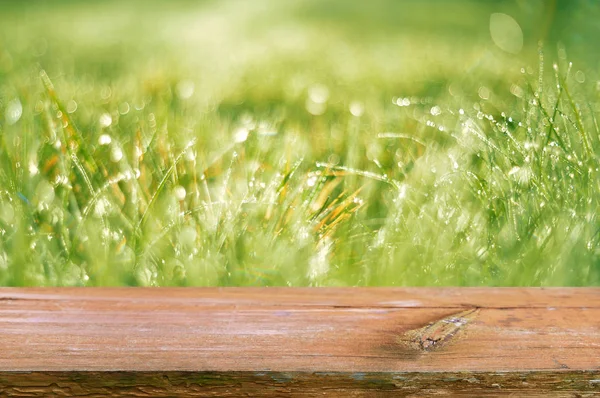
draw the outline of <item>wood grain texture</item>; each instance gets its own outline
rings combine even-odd
[[[274,395],[290,392],[299,395],[385,394],[406,395],[441,394],[491,396],[522,392],[529,396],[593,396],[600,393],[600,289],[588,288],[517,289],[509,288],[393,289],[389,288],[327,289],[255,289],[249,288],[197,289],[79,288],[61,289],[24,289],[0,288],[0,396],[76,396],[85,393],[89,396],[123,395],[144,396],[148,391],[157,396]]]

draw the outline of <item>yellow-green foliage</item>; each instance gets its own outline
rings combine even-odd
[[[0,285],[281,285],[285,286],[386,285],[600,285],[599,152],[600,83],[598,46],[600,9],[594,1],[336,0],[140,1],[31,1],[0,1]]]

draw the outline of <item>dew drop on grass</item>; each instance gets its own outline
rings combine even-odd
[[[77,111],[78,105],[76,101],[72,100],[70,100],[67,104],[66,108],[67,112],[67,113],[71,114]]]
[[[484,100],[488,100],[490,97],[490,91],[487,87],[483,86],[481,86],[478,91],[478,94],[480,98]]]
[[[496,46],[505,51],[514,54],[516,54],[520,52],[523,46],[523,33],[521,27],[514,18],[506,14],[500,13],[493,13],[490,17],[490,32],[492,40]]]
[[[107,227],[102,229],[101,234],[103,238],[107,239],[109,238],[111,234],[111,230]]]
[[[50,214],[49,221],[51,225],[56,225],[61,220],[63,215],[61,210],[58,208],[54,208]]]
[[[311,114],[315,116],[323,115],[325,112],[327,107],[325,103],[317,103],[309,99],[307,99],[305,106],[306,106],[306,110]]]
[[[111,149],[110,154],[110,158],[112,162],[119,162],[123,157],[123,153],[120,147],[116,146],[113,146]]]
[[[329,98],[329,91],[327,87],[323,85],[313,85],[309,90],[309,99],[313,102],[317,104],[322,104],[326,103]]]
[[[188,80],[183,80],[178,83],[176,87],[176,91],[177,95],[180,99],[185,100],[191,98],[194,93],[195,87],[194,83],[192,81]]]
[[[112,141],[112,139],[110,135],[106,134],[102,134],[98,139],[98,144],[101,145],[109,145]]]
[[[44,102],[43,102],[40,100],[38,100],[35,105],[34,108],[34,112],[37,114],[41,113],[45,108],[44,106]]]
[[[126,170],[122,173],[119,173],[117,176],[119,179],[125,181],[129,181],[133,179],[134,177],[134,172],[133,174],[132,170]]]
[[[519,86],[515,84],[512,84],[510,88],[510,93],[519,98],[522,98],[524,94],[524,90]]]
[[[36,162],[30,161],[29,163],[28,170],[31,176],[37,175],[39,173],[39,169],[35,163]]]
[[[329,90],[326,86],[322,85],[315,85],[310,87],[308,91],[308,97],[305,105],[308,112],[316,116],[324,114],[326,110],[327,106],[327,102],[329,98]]]
[[[248,129],[244,127],[242,127],[235,130],[234,135],[234,141],[237,143],[242,143],[246,141],[248,137],[249,133]]]
[[[129,113],[130,109],[130,107],[129,103],[125,102],[124,102],[119,105],[118,110],[121,115],[125,115]]]
[[[332,154],[328,156],[328,163],[332,164],[333,165],[337,165],[340,161],[340,157],[336,154]]]
[[[177,200],[182,201],[186,198],[186,189],[182,186],[179,185],[174,188],[174,194]]]
[[[357,101],[353,101],[349,106],[349,110],[352,115],[356,117],[359,117],[363,115],[364,111],[364,107],[361,103]]]
[[[307,186],[311,187],[315,186],[316,183],[318,178],[317,176],[313,175],[314,176],[310,176],[307,181]]]
[[[112,94],[110,87],[106,86],[101,89],[100,95],[103,100],[106,100],[110,98]]]
[[[22,115],[23,111],[22,105],[19,99],[12,99],[7,105],[5,111],[5,120],[8,125],[12,125],[19,121]]]
[[[100,218],[106,214],[110,205],[110,202],[104,198],[100,198],[102,199],[98,200],[95,206],[94,211],[94,216],[98,218]]]
[[[123,231],[120,229],[115,230],[117,231],[112,231],[111,238],[112,240],[116,242],[120,242],[123,238]]]
[[[109,127],[112,123],[112,118],[109,113],[105,113],[100,116],[99,121],[101,127]]]

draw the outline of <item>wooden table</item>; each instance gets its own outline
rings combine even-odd
[[[435,394],[473,396],[600,396],[600,289],[590,288],[444,288],[395,289],[391,288],[259,288],[168,289],[164,288],[102,288],[32,289],[1,288],[0,293],[0,396],[245,396],[318,395],[347,396],[362,395],[419,396]]]

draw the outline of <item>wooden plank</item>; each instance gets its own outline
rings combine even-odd
[[[228,397],[335,396],[344,398],[358,396],[420,397],[434,395],[438,396],[487,397],[503,396],[524,397],[598,397],[598,380],[590,379],[589,374],[578,372],[549,372],[471,373],[375,373],[367,372],[363,374],[288,372],[76,372],[37,372],[33,373],[0,373],[0,396],[5,397],[19,396],[38,397],[61,396],[110,397],[212,397],[219,396]]]
[[[40,396],[56,395],[109,394],[142,395],[146,390],[162,396],[176,395],[203,396],[215,394],[236,396],[245,391],[252,396],[279,394],[288,390],[306,395],[320,391],[340,396],[371,391],[420,395],[428,393],[491,395],[519,391],[541,395],[600,394],[600,288],[562,288],[540,289],[501,288],[399,289],[388,288],[350,289],[254,289],[250,288],[202,289],[141,289],[113,288],[26,289],[0,288],[0,397],[20,392]]]

